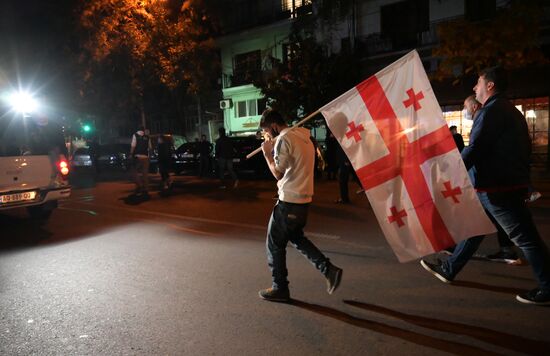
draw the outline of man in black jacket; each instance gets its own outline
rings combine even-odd
[[[522,114],[504,96],[507,84],[505,72],[499,67],[492,67],[481,72],[475,87],[476,98],[483,106],[474,122],[470,137],[470,143],[461,154],[467,169],[474,167],[474,180],[479,199],[492,220],[500,225],[514,243],[521,249],[532,268],[538,283],[538,287],[528,292],[516,296],[517,301],[528,304],[550,304],[550,255],[536,228],[525,201],[530,180],[529,171],[531,144],[526,121]],[[473,255],[481,243],[483,235],[460,242],[451,256],[440,264],[435,264],[420,260],[423,267],[442,281],[450,283]]]

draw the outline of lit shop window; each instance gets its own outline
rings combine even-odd
[[[290,11],[291,15],[291,17],[297,17],[298,13],[303,9],[300,8],[304,8],[308,5],[311,5],[313,1],[309,0],[282,0],[281,2],[282,10],[285,11]]]

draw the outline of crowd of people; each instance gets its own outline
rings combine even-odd
[[[527,293],[517,295],[517,301],[528,304],[550,304],[550,254],[533,221],[527,205],[541,196],[532,186],[530,178],[531,143],[525,118],[505,96],[507,84],[506,73],[499,67],[493,67],[480,72],[477,83],[473,89],[475,93],[464,100],[464,110],[474,120],[467,147],[454,125],[450,130],[477,192],[479,200],[498,231],[499,251],[485,257],[489,260],[520,264],[520,259],[514,247],[517,246],[533,270],[538,286]],[[277,181],[277,201],[269,220],[266,245],[268,265],[272,274],[272,286],[259,292],[260,298],[271,301],[287,302],[291,299],[286,264],[286,247],[289,242],[303,254],[327,279],[327,292],[332,293],[340,286],[343,270],[332,263],[303,233],[307,220],[308,208],[312,200],[315,171],[318,166],[315,142],[306,128],[290,128],[278,111],[268,109],[262,114],[260,126],[263,135],[262,152],[270,172]],[[448,283],[452,282],[475,254],[485,236],[474,236],[459,243],[456,247],[443,251],[449,257],[430,262],[426,257],[420,261],[422,267],[442,281]],[[326,140],[326,175],[329,180],[339,179],[339,196],[335,203],[350,204],[348,184],[351,176],[358,185],[358,192],[363,190],[349,159],[330,131]],[[132,138],[131,153],[135,159],[136,193],[147,194],[148,151],[151,147],[146,131],[141,126]],[[233,187],[237,187],[239,181],[233,166],[233,146],[222,127],[214,148],[221,188],[227,188],[226,171],[231,179]],[[210,157],[212,145],[203,134],[201,141],[201,157]],[[170,184],[167,169],[162,167],[161,172],[163,184]],[[209,162],[201,158],[200,175],[204,175]],[[159,137],[159,145],[164,144],[164,138]],[[163,148],[162,155],[169,154]]]

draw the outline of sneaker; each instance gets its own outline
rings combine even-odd
[[[544,291],[539,288],[534,289],[525,293],[517,295],[516,298],[519,302],[526,304],[543,305],[550,305],[550,291]]]
[[[531,203],[537,200],[542,197],[542,194],[540,192],[536,191],[535,191],[531,193],[529,197],[525,200],[527,203]]]
[[[420,263],[424,269],[432,274],[440,280],[445,283],[451,283],[454,279],[451,277],[442,269],[441,264],[436,264],[430,263],[426,261],[423,259],[421,259]]]
[[[501,250],[493,254],[486,255],[484,256],[487,260],[495,262],[503,262],[509,264],[521,264],[521,260],[515,252],[511,251],[503,251]]]
[[[290,300],[290,294],[288,289],[267,288],[267,289],[260,290],[259,293],[260,298],[266,300],[276,302],[289,302]]]
[[[331,264],[330,264],[328,268],[328,270],[325,277],[326,277],[327,283],[327,291],[330,295],[331,294],[339,287],[341,280],[343,272],[343,270]]]

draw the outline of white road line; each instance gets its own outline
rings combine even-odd
[[[126,211],[141,214],[146,214],[171,218],[175,219],[193,221],[197,222],[218,224],[263,231],[266,231],[267,227],[263,225],[259,225],[239,223],[203,218],[180,215],[176,214],[157,212],[118,206],[107,204],[102,204],[95,202],[94,203],[82,201],[71,200],[64,203],[71,203],[89,205],[97,206],[106,208]],[[335,235],[305,231],[306,236],[332,240],[338,240],[342,237]]]

